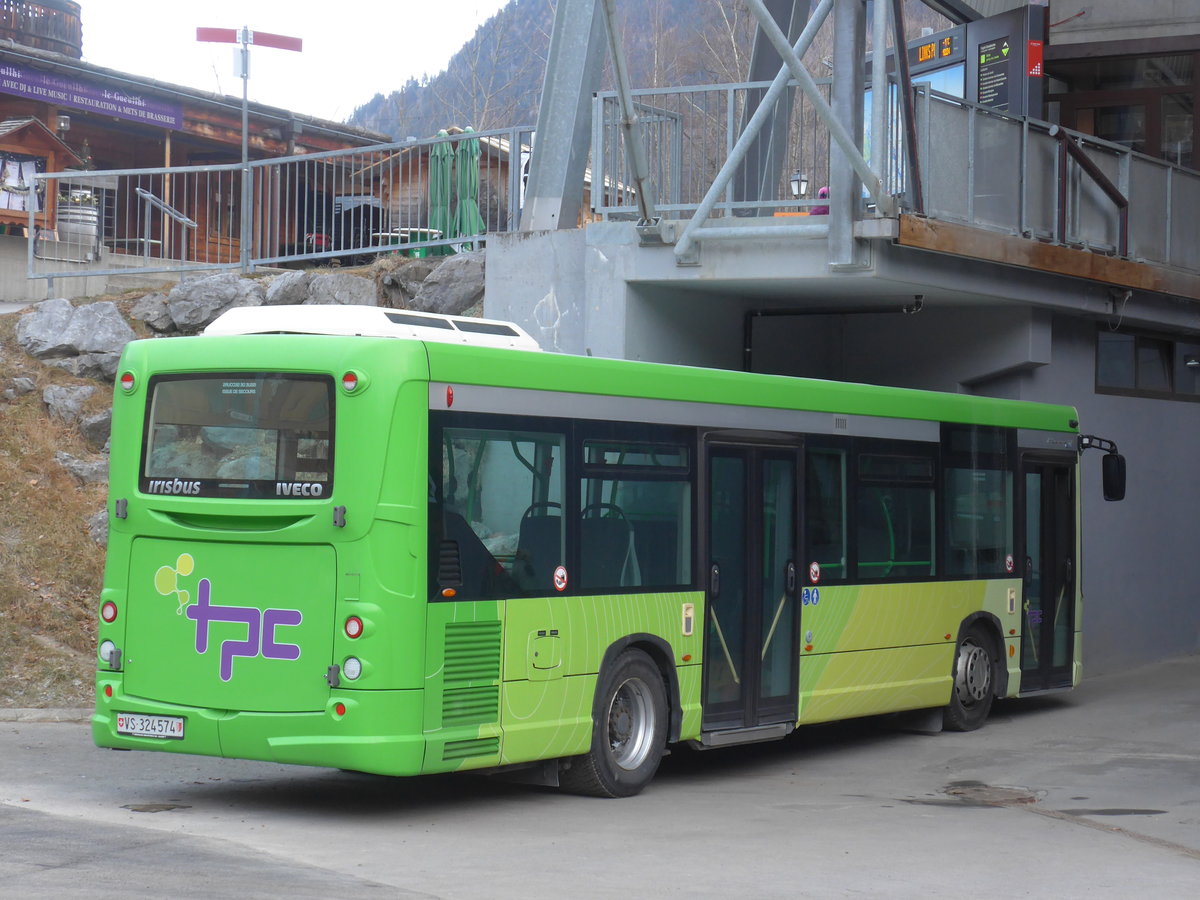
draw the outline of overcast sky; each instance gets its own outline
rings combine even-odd
[[[437,73],[483,22],[506,4],[507,0],[343,0],[339,2],[286,3],[281,0],[209,0],[195,4],[149,0],[81,0],[84,60],[99,65],[167,82],[241,97],[242,85],[233,68],[234,45],[199,43],[195,37],[197,27],[242,28],[302,38],[302,53],[252,46],[249,85],[250,100],[340,122],[374,95],[398,89],[411,77]]]

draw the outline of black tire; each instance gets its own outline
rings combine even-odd
[[[945,728],[956,731],[971,731],[980,728],[987,718],[991,708],[995,693],[994,643],[988,633],[976,624],[961,639],[956,651],[953,673],[954,683],[950,701],[944,711],[943,722]]]
[[[595,697],[591,746],[588,754],[563,760],[560,766],[560,787],[572,792],[592,796],[612,798],[634,796],[652,780],[664,753],[668,723],[666,691],[661,674],[647,654],[637,649],[628,649],[601,673]]]

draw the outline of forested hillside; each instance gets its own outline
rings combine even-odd
[[[510,0],[449,62],[445,71],[413,80],[386,95],[379,94],[355,110],[348,123],[401,138],[430,136],[451,125],[472,126],[477,130],[535,124],[556,0]],[[648,87],[737,82],[745,79],[756,22],[740,0],[619,0],[617,6],[623,46],[634,87]],[[922,27],[943,28],[949,23],[917,0],[906,0],[906,24],[909,35],[919,34]],[[820,63],[831,55],[831,22],[827,21],[805,60],[816,75],[829,73]]]

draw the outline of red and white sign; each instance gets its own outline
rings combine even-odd
[[[1005,559],[1005,566],[1006,572],[1010,574],[1014,572],[1015,564],[1014,557],[1010,554],[1008,554]]]
[[[565,566],[559,566],[554,570],[553,577],[553,581],[555,589],[560,592],[566,589],[568,582],[568,574]]]
[[[809,578],[811,583],[815,584],[819,583],[821,572],[819,563],[814,561],[810,563],[808,570]]]
[[[257,46],[262,46],[294,51],[302,51],[302,38],[279,35],[258,31],[247,31],[248,38],[247,43]],[[198,27],[196,31],[196,41],[207,42],[241,43],[241,29]]]
[[[1029,40],[1027,44],[1027,73],[1029,77],[1043,77],[1044,46],[1042,41],[1034,40]]]

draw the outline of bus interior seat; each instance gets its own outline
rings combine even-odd
[[[588,587],[616,587],[637,586],[641,584],[641,575],[636,552],[633,528],[621,509],[612,503],[597,503],[586,506],[581,515],[581,584]]]
[[[552,502],[534,503],[527,508],[520,523],[517,550],[511,574],[521,588],[533,591],[544,591],[552,588],[554,570],[563,562],[563,523],[560,504]]]

